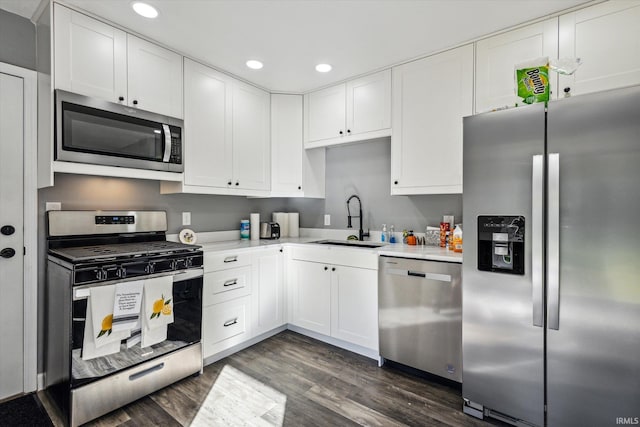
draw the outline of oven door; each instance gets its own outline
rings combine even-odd
[[[167,328],[167,339],[157,344],[143,348],[138,344],[127,349],[126,340],[121,341],[120,352],[87,360],[83,360],[82,356],[88,299],[92,287],[116,283],[112,282],[73,287],[72,334],[71,369],[70,375],[72,388],[87,384],[118,372],[141,364],[155,358],[181,349],[200,342],[201,336],[203,269],[192,269],[173,274],[173,306],[174,322],[169,324]],[[149,278],[163,276],[160,274],[147,277]]]
[[[154,170],[178,172],[182,172],[182,121],[180,120],[121,105],[63,91],[56,90],[56,160]]]

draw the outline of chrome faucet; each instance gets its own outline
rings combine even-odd
[[[360,241],[364,240],[364,237],[369,237],[370,235],[369,230],[365,233],[363,230],[363,222],[362,205],[359,196],[354,194],[348,198],[347,202],[348,220],[347,228],[353,228],[351,223],[352,218],[359,218],[360,227],[359,228],[359,239]],[[354,198],[358,200],[359,206],[359,216],[352,216],[350,213],[350,208],[349,203]]]

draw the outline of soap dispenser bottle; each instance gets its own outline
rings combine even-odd
[[[381,242],[386,242],[388,241],[387,236],[387,228],[386,224],[384,224],[382,225]]]
[[[391,225],[390,230],[389,244],[390,243],[396,243],[396,239],[394,233],[394,225]]]

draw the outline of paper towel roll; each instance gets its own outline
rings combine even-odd
[[[299,237],[299,213],[297,212],[292,212],[288,213],[288,237]]]
[[[288,214],[283,212],[274,212],[272,215],[272,221],[278,223],[280,227],[280,237],[288,237],[289,233]]]
[[[251,213],[250,216],[250,239],[253,240],[259,240],[260,236],[260,214],[258,213]]]

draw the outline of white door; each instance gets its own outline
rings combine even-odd
[[[182,118],[183,114],[182,108],[183,100],[183,70],[182,57],[178,54],[129,34],[127,38],[128,72],[128,83],[129,105],[141,109],[173,117]]]
[[[256,190],[270,190],[271,153],[270,136],[270,94],[249,85],[234,80],[232,87],[233,93],[233,166],[234,188]]]
[[[342,266],[332,266],[331,293],[331,336],[358,345],[378,351],[378,274],[376,270],[358,268]]]
[[[0,400],[24,392],[23,380],[24,370],[23,364],[24,354],[23,311],[23,249],[24,245],[23,228],[23,154],[24,98],[23,79],[5,74],[0,74],[0,228],[0,254],[0,302],[2,306],[0,313],[0,341],[2,349],[0,353]]]
[[[253,300],[252,307],[254,315],[254,334],[258,335],[280,326],[284,323],[284,288],[283,265],[283,255],[281,247],[280,248],[267,249],[256,256],[253,262],[253,275],[254,285],[252,288],[252,294]]]
[[[272,180],[271,190],[273,196],[303,196],[303,172],[303,97],[299,95],[271,94],[271,127],[272,163],[271,172]]]
[[[54,3],[55,80],[54,84],[56,88],[103,99],[112,102],[127,102],[127,45],[126,33],[115,28]]]
[[[331,289],[330,281],[331,277],[329,265],[318,263],[294,260],[290,263],[292,283],[292,298],[293,324],[300,327],[326,335],[330,335],[331,331],[330,317]]]
[[[513,106],[517,103],[522,104],[522,100],[516,96],[514,88],[514,66],[521,62],[545,56],[552,58],[557,58],[558,52],[558,22],[557,17],[478,41],[476,45],[476,105],[475,112],[480,113],[506,106]],[[557,98],[556,81],[552,79],[550,83],[553,98]]]
[[[231,185],[232,177],[232,95],[230,78],[210,68],[185,58],[185,119],[184,142],[185,160],[185,184],[194,186],[227,187]]]
[[[307,141],[317,141],[341,137],[346,135],[345,123],[346,111],[346,88],[345,83],[305,95],[305,108],[306,122],[308,137]]]
[[[565,96],[565,89],[572,95],[581,94],[640,84],[640,1],[629,1],[625,2],[606,2],[559,17],[559,58],[580,57],[583,63],[574,74],[569,76],[559,75],[559,97]]]
[[[391,69],[350,81],[346,85],[346,136],[351,135],[391,128]]]

